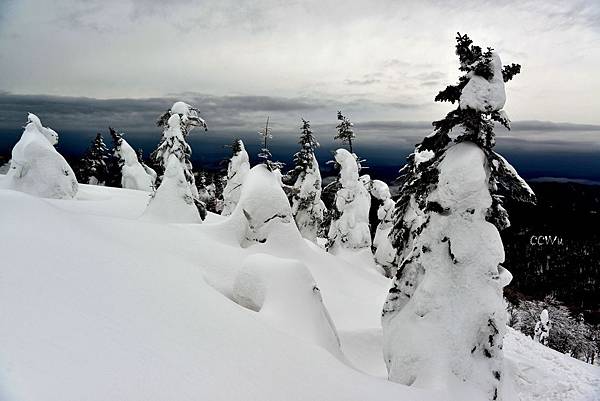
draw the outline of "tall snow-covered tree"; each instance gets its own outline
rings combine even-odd
[[[418,145],[401,172],[402,193],[396,205],[394,227],[391,233],[393,246],[397,249],[397,271],[383,309],[384,354],[390,380],[409,385],[444,385],[450,382],[462,383],[492,400],[502,399],[501,386],[503,378],[503,359],[502,346],[506,323],[506,315],[503,304],[502,289],[513,277],[501,264],[504,260],[504,251],[499,231],[509,225],[508,215],[502,206],[503,197],[535,203],[535,194],[503,157],[494,152],[494,122],[498,122],[509,128],[509,120],[502,108],[506,100],[504,84],[520,71],[519,65],[502,66],[499,56],[489,48],[484,52],[465,35],[458,34],[456,48],[462,74],[457,85],[449,86],[438,94],[435,101],[448,101],[459,105],[443,119],[433,123],[434,131]],[[451,131],[459,134],[454,140],[450,137]]]
[[[109,151],[105,144],[101,133],[98,133],[87,150],[83,158],[80,162],[77,174],[79,182],[95,185],[104,185],[106,181],[108,173],[107,165],[107,161],[109,157]]]
[[[358,172],[359,168],[356,157],[345,149],[337,149],[334,156],[336,163],[340,168],[339,178],[340,188],[335,195],[335,213],[328,231],[328,249],[334,253],[339,247],[358,250],[371,247],[371,238],[369,226],[370,195],[359,178]]]
[[[59,135],[49,127],[44,127],[39,119],[35,114],[29,113],[27,125],[20,139],[13,148],[9,171],[7,172],[8,188],[44,198],[71,199],[77,194],[78,184],[75,174],[69,164],[54,147],[58,143]]]
[[[318,163],[315,154],[315,150],[319,145],[312,131],[309,121],[302,119],[302,124],[299,144],[301,148],[294,156],[295,168],[293,174],[296,178],[292,190],[291,205],[292,203],[292,212],[300,233],[306,238],[315,242],[322,224],[325,210],[325,206],[321,198],[321,177]]]
[[[231,147],[232,149],[232,156],[228,164],[227,173],[227,183],[223,191],[223,206],[222,215],[230,215],[235,208],[240,198],[242,185],[247,174],[250,169],[249,157],[246,151],[243,143],[241,139],[235,139]]]
[[[168,124],[167,124],[171,116],[175,115],[179,115],[181,123],[180,127],[185,138],[194,127],[202,127],[206,131],[208,131],[206,121],[200,117],[200,110],[182,101],[178,101],[173,104],[171,108],[161,115],[157,121],[157,126],[166,130]]]
[[[145,163],[144,158],[143,149],[139,148],[137,152],[138,160],[141,165],[144,169],[147,174],[151,177],[151,181],[153,186],[155,185],[157,177],[157,175],[156,171]]]
[[[355,137],[355,134],[353,128],[353,123],[349,121],[349,119],[343,115],[342,115],[341,111],[338,111],[337,116],[338,121],[340,121],[336,128],[337,128],[337,133],[334,139],[338,139],[345,143],[347,143],[350,153],[353,153],[353,149],[352,142]]]
[[[157,148],[150,156],[154,161],[164,171],[171,155],[175,155],[181,164],[193,198],[197,205],[202,216],[205,216],[205,206],[199,199],[198,190],[196,186],[194,174],[192,170],[191,155],[191,148],[185,139],[186,133],[190,129],[185,127],[188,123],[187,117],[181,115],[177,113],[173,113],[167,121],[159,144]],[[163,178],[159,175],[158,182]]]
[[[139,190],[148,192],[152,192],[154,188],[154,177],[148,174],[138,159],[137,153],[134,150],[124,138],[122,133],[113,135],[115,142],[114,154],[118,161],[118,165],[121,170],[121,186],[122,188]]]
[[[112,139],[112,146],[107,159],[107,175],[105,185],[113,187],[121,187],[122,174],[121,173],[121,162],[118,156],[116,151],[119,146],[119,143],[121,138],[121,134],[111,127],[109,127],[109,132]]]
[[[536,324],[534,330],[534,340],[544,345],[548,344],[549,333],[551,328],[552,323],[549,317],[548,310],[544,308],[540,314],[539,320]]]

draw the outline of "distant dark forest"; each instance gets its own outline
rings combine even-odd
[[[527,206],[508,203],[506,206],[513,226],[502,233],[506,256],[505,265],[514,275],[513,281],[509,286],[510,290],[517,291],[529,297],[540,299],[549,294],[564,302],[573,312],[584,312],[591,322],[600,322],[600,289],[598,285],[600,281],[600,186],[552,182],[539,182],[530,184],[538,198],[538,206]]]

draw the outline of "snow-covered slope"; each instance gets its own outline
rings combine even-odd
[[[325,252],[300,236],[292,225],[280,224],[266,242],[242,248],[227,219],[210,213],[204,224],[158,224],[139,220],[148,202],[147,192],[82,185],[74,201],[41,199],[14,191],[0,189],[0,401],[130,400],[432,400],[461,399],[458,394],[444,394],[387,382],[381,352],[380,311],[389,286],[389,281],[373,270],[350,264]],[[232,302],[234,286],[248,256],[260,253],[280,258],[301,260],[317,285],[338,333],[347,364],[307,336],[279,326],[294,317],[293,307],[284,319],[275,315],[278,309],[270,307],[268,316]],[[524,400],[593,399],[600,384],[598,369],[551,351],[510,331],[505,348],[518,388]],[[309,324],[309,319],[298,313],[296,324]]]

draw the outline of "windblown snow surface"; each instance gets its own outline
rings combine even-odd
[[[390,282],[369,266],[347,263],[303,239],[292,224],[279,224],[266,242],[241,248],[239,238],[226,218],[210,214],[204,224],[172,224],[140,220],[149,196],[141,191],[82,185],[74,200],[46,200],[11,190],[0,190],[0,401],[28,401],[277,400],[461,400],[461,395],[405,386],[387,381],[383,359],[380,313]],[[597,400],[600,396],[600,370],[540,345],[510,329],[505,340],[506,367],[522,400]],[[251,289],[246,294],[259,300],[266,308],[259,312],[233,302],[241,285]],[[253,278],[257,292],[243,282],[245,274]],[[263,276],[281,265],[283,270],[271,279]],[[336,332],[341,344],[341,357],[336,344]],[[290,300],[280,287],[290,288]],[[296,295],[307,301],[296,303]],[[0,175],[0,187],[7,178]]]

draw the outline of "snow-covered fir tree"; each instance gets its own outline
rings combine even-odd
[[[547,345],[550,331],[552,324],[551,320],[549,318],[549,314],[547,309],[543,309],[539,316],[539,320],[536,324],[534,330],[534,340],[544,345]]]
[[[394,263],[396,252],[389,237],[389,234],[393,226],[393,215],[395,204],[393,200],[388,186],[385,182],[378,180],[373,180],[371,186],[371,195],[379,202],[379,206],[377,210],[377,214],[378,222],[373,242],[374,256],[376,263],[382,267],[388,277],[393,277],[394,273]]]
[[[157,176],[157,175],[156,171],[145,163],[144,160],[143,149],[139,148],[137,154],[139,163],[141,164],[145,171],[151,178],[152,185],[154,186],[156,182]]]
[[[281,169],[285,165],[281,162],[275,161],[272,160],[272,155],[268,147],[268,140],[273,138],[272,129],[269,125],[269,117],[267,117],[266,123],[264,128],[258,132],[259,135],[263,143],[258,156],[267,167],[269,171],[273,172]]]
[[[337,128],[337,133],[334,139],[338,139],[347,144],[350,153],[353,153],[353,149],[352,142],[355,137],[355,134],[353,128],[353,123],[349,121],[349,119],[343,115],[342,115],[341,111],[338,111],[337,116],[338,121],[340,121],[336,128]]]
[[[158,188],[153,194],[151,199],[143,216],[144,219],[173,223],[201,223],[202,219],[197,208],[188,183],[185,177],[182,165],[176,155],[170,154],[169,158],[162,182]]]
[[[175,155],[181,164],[193,198],[198,206],[201,215],[204,215],[206,210],[205,205],[200,201],[191,162],[191,148],[185,138],[192,126],[189,125],[190,121],[196,121],[185,114],[173,113],[164,125],[164,130],[157,149],[150,155],[154,162],[164,170],[171,155]],[[158,183],[163,178],[159,174]]]
[[[78,184],[75,174],[70,166],[61,154],[54,147],[58,142],[59,136],[53,129],[43,126],[40,120],[35,114],[29,113],[27,124],[21,137],[17,144],[13,147],[9,170],[7,174],[8,188],[44,198],[67,199],[73,198],[78,190]]]
[[[116,154],[116,151],[119,145],[121,138],[121,134],[111,127],[109,127],[109,131],[112,141],[112,146],[109,152],[106,164],[107,166],[107,175],[105,185],[113,187],[121,187],[121,181],[122,177],[121,170],[121,163],[119,158]]]
[[[108,172],[107,167],[107,163],[109,152],[105,144],[101,133],[97,133],[90,146],[87,150],[80,162],[77,174],[79,182],[94,185],[104,185],[106,181]]]
[[[315,155],[315,151],[319,144],[313,134],[309,121],[302,119],[302,124],[299,144],[301,148],[294,156],[294,160],[295,166],[293,174],[296,178],[292,188],[292,195],[291,200],[292,212],[300,233],[306,238],[314,242],[318,236],[323,220],[325,210],[325,206],[321,198],[321,177],[318,163]]]
[[[231,146],[232,150],[232,156],[229,161],[227,169],[227,183],[223,191],[223,206],[222,215],[226,216],[231,214],[235,208],[240,198],[242,185],[247,174],[250,169],[249,157],[246,151],[243,143],[241,139],[235,139]]]
[[[200,117],[200,111],[196,108],[182,101],[178,101],[173,104],[171,108],[161,115],[157,121],[157,126],[166,129],[170,118],[174,115],[180,116],[182,134],[186,137],[194,127],[202,127],[206,131],[208,131],[206,121]]]
[[[461,383],[491,400],[502,399],[503,363],[502,343],[506,325],[506,315],[503,304],[502,288],[510,282],[512,275],[500,265],[504,260],[504,251],[499,231],[509,225],[508,216],[502,205],[503,196],[534,203],[536,196],[505,159],[493,151],[495,120],[509,128],[509,121],[503,109],[505,101],[504,83],[520,71],[519,65],[502,66],[499,56],[489,48],[484,52],[465,35],[458,34],[456,49],[462,74],[457,85],[451,85],[437,95],[436,101],[448,101],[459,105],[443,119],[433,123],[435,131],[418,145],[401,172],[402,192],[396,207],[392,243],[397,250],[397,271],[383,309],[384,356],[390,380],[409,385],[442,386],[452,382]],[[450,136],[451,131],[459,133],[454,142]]]
[[[114,154],[118,161],[118,165],[121,170],[121,187],[123,188],[139,190],[148,192],[152,192],[154,188],[154,177],[147,173],[143,166],[139,162],[138,157],[135,151],[123,137],[123,133],[112,135],[115,142]]]
[[[371,238],[369,227],[370,194],[364,186],[358,175],[359,168],[356,157],[345,149],[337,149],[334,156],[336,163],[340,167],[339,178],[340,188],[337,192],[335,198],[335,212],[328,233],[328,249],[335,253],[338,247],[355,250],[371,247]]]

